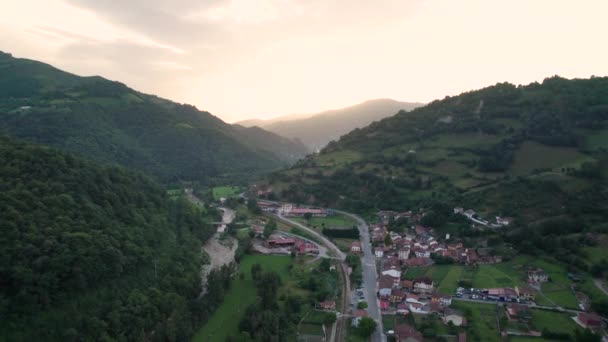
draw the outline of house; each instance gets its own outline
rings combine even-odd
[[[406,296],[407,294],[401,290],[393,289],[390,296],[390,301],[394,303],[401,303]]]
[[[466,319],[462,313],[458,310],[453,309],[449,308],[446,308],[444,312],[444,317],[443,315],[442,320],[447,326],[450,322],[455,326],[461,326],[466,325]]]
[[[478,256],[475,250],[476,249],[469,248],[467,249],[465,249],[465,256],[466,260],[465,261],[466,264],[474,264],[477,262],[478,258]]]
[[[413,288],[414,282],[410,280],[403,280],[401,283],[402,288],[405,290],[409,291],[413,290]]]
[[[358,241],[353,241],[352,245],[351,243],[351,249],[350,247],[351,252],[356,253],[360,253],[361,251],[361,245],[360,241],[356,240]]]
[[[419,300],[419,296],[413,293],[408,293],[407,292],[405,301],[408,303],[416,303],[425,304]]]
[[[368,316],[366,311],[364,310],[356,310],[354,314],[355,317],[353,318],[351,322],[351,326],[356,327],[358,327],[360,322],[363,317],[367,317]]]
[[[534,301],[535,299],[536,293],[533,289],[526,287],[515,287],[515,290],[519,299],[525,301]]]
[[[433,293],[432,298],[432,302],[440,304],[442,306],[447,306],[451,305],[452,301],[452,297],[448,295],[445,295],[437,293]]]
[[[390,269],[382,271],[382,275],[386,275],[390,276],[394,278],[400,278],[401,276],[401,271],[394,269]]]
[[[514,289],[510,288],[489,288],[491,289],[487,289],[488,298],[496,300],[505,301],[509,302],[516,301],[518,297],[517,293]]]
[[[456,207],[456,209],[455,207],[453,211],[454,213],[455,214],[462,214],[464,213],[464,209],[461,207]]]
[[[462,243],[460,242],[456,243],[451,243],[447,244],[447,250],[453,251],[462,250],[464,248]]]
[[[264,226],[259,224],[253,224],[251,225],[251,229],[253,232],[255,237],[259,237],[258,238],[263,236],[264,228]]]
[[[277,238],[273,239],[269,239],[267,242],[270,248],[271,247],[284,247],[291,246],[295,245],[296,241],[294,238]]]
[[[430,278],[426,277],[423,277],[416,279],[414,283],[414,292],[421,293],[432,293],[433,291],[433,282]]]
[[[537,268],[536,269],[532,269],[528,271],[528,281],[534,283],[539,283],[546,282],[550,279],[548,275],[543,269]]]
[[[297,250],[298,254],[302,255],[307,254],[317,254],[320,252],[319,251],[316,245],[312,243],[305,241],[297,241],[295,246]]]
[[[422,334],[413,327],[409,325],[402,324],[395,327],[394,332],[395,336],[395,341],[400,342],[423,342],[424,340]]]
[[[415,228],[415,230],[416,234],[420,235],[425,234],[429,234],[433,232],[433,229],[429,227],[425,227],[420,225],[416,225]]]
[[[384,255],[384,248],[380,247],[376,247],[374,250],[376,258],[377,257],[378,258],[382,258]]]
[[[397,314],[406,315],[407,315],[410,313],[408,308],[409,308],[408,304],[404,303],[401,303],[397,305]]]
[[[334,301],[323,301],[318,304],[318,308],[322,309],[320,310],[334,311],[336,308],[336,302]]]
[[[390,302],[387,300],[381,300],[380,303],[380,307],[381,311],[388,311],[390,308]]]
[[[505,305],[505,312],[507,317],[509,321],[513,321],[528,322],[531,320],[531,315],[530,311],[527,306],[519,304],[510,304]]]
[[[409,267],[419,267],[426,266],[432,264],[432,260],[429,258],[422,258],[416,257],[404,261],[404,264]]]
[[[593,330],[602,328],[602,319],[600,316],[593,314],[588,313],[580,312],[576,318],[575,320],[578,324],[584,328]]]
[[[393,287],[394,287],[394,281],[392,277],[388,276],[380,276],[378,279],[378,287],[379,291],[378,292],[380,297],[383,298],[387,298],[391,295]]]
[[[426,250],[422,249],[418,248],[420,249],[415,249],[414,253],[417,258],[430,258],[431,252],[430,250]]]
[[[408,303],[408,307],[410,311],[410,312],[418,314],[427,314],[429,313],[431,309],[429,305],[425,303]]]
[[[497,216],[496,219],[496,223],[501,226],[507,226],[512,223],[513,219],[514,218],[506,217],[501,217]]]

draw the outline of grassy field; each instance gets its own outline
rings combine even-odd
[[[601,261],[602,260],[608,260],[608,248],[602,247],[587,247],[583,248],[583,252],[584,251],[586,255],[586,259],[590,261],[592,263],[596,263]]]
[[[293,220],[314,228],[321,232],[323,224],[328,228],[352,228],[352,226],[356,224],[352,219],[346,216],[338,214],[335,214],[330,216],[324,217],[315,217],[311,218],[310,222],[303,218],[290,218]]]
[[[289,271],[288,267],[292,262],[291,257],[268,256],[256,255],[247,255],[242,259],[239,272],[244,273],[244,280],[237,277],[234,279],[231,287],[226,294],[223,302],[213,315],[211,319],[202,327],[194,337],[193,341],[224,341],[227,337],[238,333],[238,324],[246,309],[249,305],[254,303],[256,297],[255,288],[250,272],[252,265],[259,263],[265,271],[274,271],[278,273],[284,283],[289,284]]]
[[[552,281],[543,284],[543,292],[547,298],[538,295],[538,303],[544,305],[557,305],[569,308],[577,308],[578,303],[574,294],[570,288],[571,283],[567,277],[567,272],[561,265],[537,258],[520,256],[508,262],[491,265],[481,265],[477,267],[457,265],[439,265],[423,268],[410,268],[404,276],[408,279],[414,279],[421,276],[427,276],[433,279],[439,292],[445,294],[454,294],[459,281],[472,281],[473,287],[480,288],[513,287],[526,285],[526,270],[528,266],[542,267],[549,275]],[[582,288],[587,292],[589,286]],[[591,288],[592,293],[598,293]]]
[[[452,307],[462,310],[465,312],[470,310],[471,314],[470,329],[469,339],[472,341],[500,341],[499,331],[497,326],[496,315],[497,306],[494,304],[484,304],[470,303],[455,301],[457,302],[453,302]]]
[[[361,159],[361,155],[359,152],[348,150],[343,150],[325,154],[319,155],[318,160],[319,164],[324,165],[336,165],[350,163]]]
[[[511,170],[516,174],[527,174],[536,169],[541,169],[545,168],[552,169],[559,167],[567,163],[571,163],[576,160],[582,159],[586,157],[574,148],[558,147],[551,147],[530,141],[526,141],[522,145],[516,152]]]
[[[586,132],[584,136],[586,137],[585,146],[590,149],[608,148],[608,130],[601,130],[597,131]]]
[[[532,324],[537,331],[541,331],[544,329],[554,332],[563,333],[572,333],[578,329],[578,325],[572,320],[570,314],[566,313],[555,312],[542,310],[532,310]]]
[[[223,197],[225,198],[239,193],[240,188],[235,186],[217,186],[219,187],[214,187],[212,190],[213,196],[215,200],[218,200]]]

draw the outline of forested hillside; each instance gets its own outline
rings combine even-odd
[[[183,105],[132,90],[123,84],[98,77],[78,77],[33,60],[19,59],[0,52],[0,132],[39,143],[52,145],[100,162],[117,164],[140,170],[157,177],[163,182],[196,181],[205,184],[248,177],[283,166],[298,159],[306,153],[306,149],[302,144],[259,129],[248,129],[227,124],[214,116],[188,105]]]
[[[0,341],[169,340],[186,340],[221,300],[231,272],[227,269],[211,273],[208,280],[208,295],[200,298],[201,286],[200,272],[204,257],[201,253],[201,243],[213,234],[212,226],[208,222],[217,219],[213,212],[193,207],[186,199],[169,200],[161,187],[145,176],[119,168],[103,167],[51,148],[32,145],[0,137],[0,258]]]
[[[329,144],[321,153],[309,156],[293,167],[270,177],[278,196],[298,202],[313,202],[361,211],[404,207],[431,198],[457,199],[462,195],[481,191],[518,178],[533,176],[535,180],[550,180],[563,183],[570,183],[582,166],[594,167],[608,147],[608,78],[598,78],[569,80],[553,76],[542,82],[520,87],[505,83],[436,101],[410,112],[403,112],[364,128],[352,131],[337,142]]]

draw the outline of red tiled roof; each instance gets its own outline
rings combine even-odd
[[[398,338],[398,340],[404,340],[410,338],[411,340],[409,341],[418,341],[422,342],[423,341],[423,337],[421,333],[417,331],[414,327],[407,325],[403,324],[395,327],[395,334]]]

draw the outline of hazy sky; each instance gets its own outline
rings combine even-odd
[[[556,74],[569,78],[608,75],[608,26],[606,20],[608,1],[604,0],[338,0],[0,0],[0,49],[18,56],[41,60],[80,75],[98,75],[123,82],[138,90],[193,104],[228,121],[251,118],[320,111],[349,105],[375,98],[425,102],[503,81],[526,83]]]

